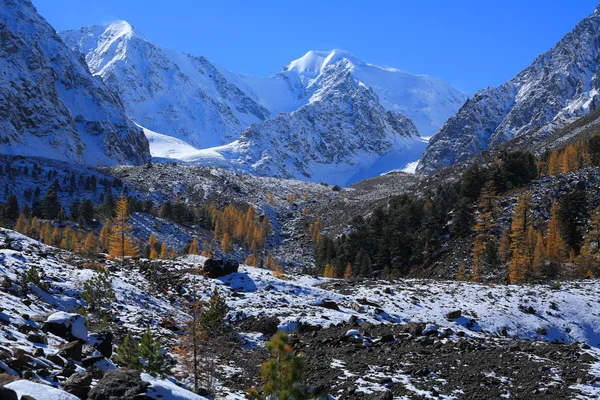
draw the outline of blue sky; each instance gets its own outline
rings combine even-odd
[[[32,0],[37,9],[57,30],[70,29],[93,24],[104,24],[119,19],[126,20],[157,44],[205,57],[235,72],[263,76],[267,76],[279,71],[290,61],[300,57],[309,50],[326,50],[337,48],[347,50],[364,61],[442,78],[461,89],[472,93],[486,86],[502,84],[532,62],[535,57],[551,47],[581,19],[592,13],[598,0],[313,0],[293,1],[271,0],[159,0]]]

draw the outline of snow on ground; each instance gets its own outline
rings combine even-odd
[[[293,330],[301,323],[326,327],[348,321],[352,315],[357,315],[360,320],[376,323],[430,322],[440,327],[448,327],[476,337],[486,333],[498,334],[505,329],[508,336],[569,343],[579,341],[596,347],[600,346],[600,282],[593,280],[574,282],[564,282],[558,290],[551,289],[549,285],[526,285],[490,286],[481,284],[450,281],[435,281],[408,279],[388,283],[344,285],[344,293],[336,288],[336,280],[302,275],[288,275],[286,280],[276,278],[267,270],[241,265],[239,273],[215,280],[197,278],[199,286],[209,286],[204,291],[208,294],[215,285],[227,292],[237,292],[236,297],[228,298],[228,305],[246,315],[278,316],[281,329]],[[319,306],[324,301],[334,301],[339,307],[339,312]],[[205,258],[198,256],[188,256],[181,261],[202,264]],[[450,321],[445,318],[448,312],[462,310],[462,317]]]
[[[33,397],[34,399],[53,400],[79,400],[78,397],[47,385],[37,383],[25,380],[19,380],[6,385],[4,386],[15,391],[19,398],[26,395]]]
[[[184,389],[167,379],[158,379],[146,373],[142,373],[140,378],[144,381],[150,383],[147,393],[147,396],[153,399],[186,400],[205,400],[207,397],[200,396]]]
[[[567,342],[579,341],[591,345],[590,353],[600,359],[600,281],[562,282],[560,289],[551,289],[549,285],[493,286],[462,282],[415,280],[345,282],[333,279],[290,274],[284,279],[275,278],[269,270],[242,265],[238,273],[217,279],[191,274],[190,268],[202,265],[206,258],[199,256],[186,256],[165,264],[171,272],[181,271],[185,290],[196,286],[200,297],[207,299],[215,287],[219,288],[231,309],[230,316],[233,321],[252,315],[278,317],[280,329],[295,330],[301,323],[326,327],[346,322],[354,315],[360,321],[375,323],[427,322],[441,328],[446,327],[469,336],[492,336],[502,333],[537,340]],[[1,229],[0,234],[0,276],[6,276],[15,284],[19,284],[21,275],[33,264],[42,270],[51,286],[49,294],[29,283],[28,301],[9,292],[0,291],[1,317],[9,327],[38,324],[27,317],[45,313],[71,312],[83,304],[78,295],[84,281],[92,277],[92,270],[73,266],[70,253],[51,248],[14,232]],[[187,317],[180,309],[180,294],[168,289],[164,294],[153,293],[150,282],[135,268],[112,268],[113,283],[116,299],[113,309],[118,313],[121,328],[139,333],[150,323],[156,333],[167,336],[171,333],[158,325],[164,316],[180,323]],[[38,346],[28,341],[26,335],[15,329],[5,328],[0,330],[0,345],[13,349],[21,348],[32,354]],[[174,399],[198,399],[170,381],[156,380],[143,376],[152,385],[155,398],[171,392]],[[64,340],[49,334],[48,344],[43,346],[46,354],[56,354]],[[262,346],[266,338],[260,335],[245,334],[252,346]],[[600,395],[600,386],[582,385],[581,391],[589,396]],[[446,319],[447,312],[461,310],[462,317],[452,320]],[[378,390],[366,381],[360,388],[365,393]],[[322,307],[325,301],[335,303],[339,310]],[[590,371],[600,377],[600,361]],[[223,395],[233,399],[238,397],[221,387]],[[345,370],[343,363],[339,362],[330,367]],[[51,372],[59,369],[58,365],[49,365]],[[233,366],[222,365],[223,372]],[[343,372],[347,379],[354,378]],[[402,381],[406,387],[411,383]]]

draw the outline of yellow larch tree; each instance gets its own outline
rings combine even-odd
[[[348,263],[345,270],[344,275],[344,279],[351,279],[353,275],[352,267],[350,263]]]
[[[199,245],[198,240],[195,236],[192,241],[188,250],[188,254],[198,255],[199,253]]]
[[[560,152],[556,151],[551,153],[549,158],[548,165],[548,175],[550,176],[554,176],[561,173],[562,169],[562,158],[560,154]]]
[[[559,272],[566,255],[566,246],[560,234],[559,223],[557,215],[558,207],[556,200],[554,200],[551,210],[551,217],[548,226],[548,230],[546,240],[546,255],[549,261],[553,262],[558,266]]]
[[[565,173],[577,170],[579,165],[577,151],[575,145],[571,144],[566,147],[563,152],[562,157],[562,165],[561,172]]]
[[[137,247],[130,236],[133,229],[131,225],[128,224],[129,216],[127,209],[127,200],[122,193],[117,202],[115,212],[115,216],[112,220],[112,233],[110,236],[110,242],[109,255],[114,258],[123,260],[127,257],[135,257],[139,256],[139,251]]]
[[[30,224],[25,215],[21,213],[17,219],[16,223],[13,230],[24,235],[28,236],[29,234]]]
[[[82,250],[83,253],[91,255],[93,254],[97,254],[98,252],[98,242],[93,232],[89,232],[87,235],[81,250]]]
[[[533,258],[533,250],[530,245],[530,237],[534,235],[532,226],[531,207],[532,199],[531,194],[527,193],[519,197],[513,217],[510,236],[511,238],[511,247],[512,257],[509,266],[509,278],[512,283],[520,282],[524,280],[531,269]]]
[[[108,219],[102,228],[100,234],[99,239],[101,247],[105,250],[109,249],[110,248],[110,244],[112,232],[110,219]]]

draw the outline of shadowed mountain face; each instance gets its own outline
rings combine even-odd
[[[440,167],[444,167],[468,159],[488,148],[502,143],[533,130],[543,127],[548,133],[597,107],[599,100],[600,74],[598,61],[600,46],[600,11],[598,8],[594,13],[577,24],[573,31],[564,36],[555,47],[538,57],[531,65],[509,81],[496,88],[489,87],[479,92],[464,104],[455,116],[451,117],[433,137],[418,167],[418,171],[429,173]]]
[[[106,87],[101,80],[93,77],[84,62],[64,44],[53,28],[39,15],[29,0],[1,0],[0,5],[0,68],[3,76],[0,82],[0,132],[1,152],[6,154],[35,155],[90,164],[140,164],[150,160],[149,145],[142,131],[126,118],[123,106],[117,95]]]

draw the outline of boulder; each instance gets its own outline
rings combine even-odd
[[[226,262],[225,260],[223,267],[224,271],[224,275],[228,275],[234,273],[238,273],[239,269],[239,264],[237,261],[233,260],[227,260]]]
[[[17,394],[14,390],[8,388],[0,387],[0,399],[5,400],[19,400]]]
[[[460,310],[454,310],[456,311],[452,311],[446,314],[446,319],[449,320],[454,320],[460,318],[462,315],[462,311]]]
[[[59,355],[65,358],[69,359],[69,358],[75,361],[82,361],[82,353],[83,347],[81,341],[76,340],[63,345],[59,349]]]
[[[88,335],[88,343],[98,351],[106,358],[111,358],[113,349],[112,347],[113,339],[113,334],[110,332],[104,332],[102,333],[96,333]]]
[[[423,331],[426,327],[426,323],[416,322],[409,322],[406,324],[401,326],[400,329],[403,332],[411,334],[413,336],[421,336]]]
[[[339,311],[339,307],[336,302],[332,301],[322,301],[322,302],[315,305],[328,309],[332,310]]]
[[[140,371],[121,369],[108,371],[104,376],[88,394],[88,400],[107,400],[138,399],[142,399],[146,398],[145,394],[150,383],[145,382],[141,379],[141,375]]]
[[[250,316],[242,321],[239,326],[243,331],[258,332],[270,336],[276,333],[278,329],[279,321],[276,317],[258,317]]]
[[[40,334],[36,333],[30,333],[27,337],[27,339],[29,342],[41,344],[47,344],[47,340],[46,337]]]
[[[82,362],[82,366],[87,369],[93,367],[96,363],[100,361],[105,360],[105,358],[102,354],[97,356],[91,356],[83,359]]]
[[[87,341],[87,330],[85,317],[78,314],[62,312],[57,312],[50,315],[42,327],[42,331],[56,335],[69,341],[78,340]]]
[[[91,388],[90,388],[92,381],[92,375],[87,373],[76,373],[70,376],[66,381],[63,386],[63,390],[76,396],[82,399],[86,398]]]

